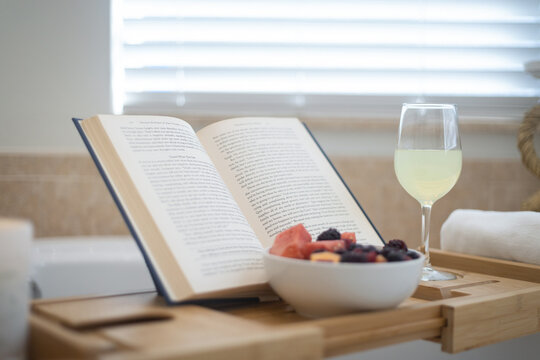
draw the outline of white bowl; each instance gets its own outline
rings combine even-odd
[[[320,317],[337,315],[359,311],[384,309],[396,307],[403,301],[413,294],[420,280],[424,259],[423,254],[417,259],[405,261],[381,263],[335,263],[317,262],[283,257],[271,254],[266,249],[263,256],[266,272],[271,286],[280,297],[294,307],[296,311],[302,315],[310,317]]]

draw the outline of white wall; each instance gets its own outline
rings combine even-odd
[[[82,117],[111,112],[109,21],[110,8],[108,0],[1,0],[0,5],[0,151],[83,151],[82,143],[71,121],[72,117]]]

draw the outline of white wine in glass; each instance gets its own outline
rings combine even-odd
[[[429,233],[431,208],[434,202],[441,198],[452,189],[460,175],[462,164],[461,144],[459,135],[457,111],[455,105],[439,104],[404,104],[402,108],[397,145],[394,157],[394,166],[397,177],[402,187],[420,203],[422,211],[422,238],[421,249],[425,255],[426,261],[422,275],[422,281],[443,280],[450,280],[456,278],[454,274],[434,270],[431,266],[429,255]]]

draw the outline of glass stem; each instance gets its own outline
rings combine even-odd
[[[429,238],[430,226],[431,204],[422,204],[422,236],[421,251],[425,256],[425,262],[424,266],[431,268],[429,252]]]

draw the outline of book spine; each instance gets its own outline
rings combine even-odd
[[[109,191],[127,226],[129,231],[134,239],[140,250],[155,286],[158,294],[164,297],[169,304],[173,304],[173,303],[164,288],[152,264],[143,247],[139,237],[134,228],[123,206],[107,176],[85,133],[80,124],[81,119],[77,118],[72,118],[73,121],[86,147]]]
[[[332,168],[349,193],[352,197],[364,215],[375,231],[382,243],[382,244],[386,244],[386,243],[373,223],[367,214],[364,210],[359,202],[352,192],[349,187],[335,167],[334,165],[312,133],[308,126],[304,123],[302,123],[309,134],[317,146]]]

